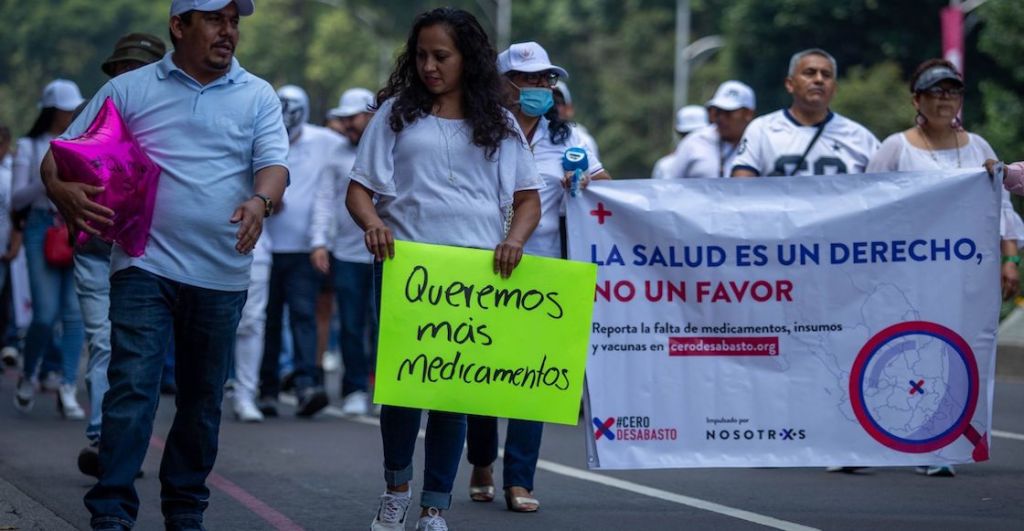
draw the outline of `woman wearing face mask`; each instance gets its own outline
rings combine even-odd
[[[541,202],[541,221],[524,249],[528,254],[557,258],[562,257],[562,238],[559,228],[559,215],[564,209],[571,174],[563,171],[561,163],[565,151],[570,148],[585,148],[584,142],[576,130],[560,119],[554,104],[552,89],[560,78],[568,77],[565,70],[550,63],[547,52],[536,42],[514,44],[498,56],[498,70],[502,74],[508,105],[525,134],[544,185],[540,192]],[[543,423],[510,418],[508,424],[503,465],[503,485],[507,509],[518,512],[535,512],[540,503],[532,496],[534,475],[539,454]],[[498,451],[497,419],[492,417],[468,416],[467,458],[474,467],[471,475],[469,493],[472,501],[491,502],[495,495],[492,464],[496,460]],[[611,179],[595,155],[588,152],[588,168],[578,186],[583,187],[592,179]]]
[[[930,59],[918,66],[910,82],[912,103],[917,111],[916,125],[902,132],[891,135],[883,142],[867,167],[866,173],[965,168],[981,168],[987,159],[997,159],[991,147],[982,137],[964,130],[958,115],[963,105],[965,88],[962,78],[952,63],[943,59]],[[1007,299],[1018,293],[1018,279],[1017,266],[1019,262],[1017,240],[1024,239],[1024,223],[1010,205],[1008,193],[1003,192],[1000,228],[1002,258],[1002,298]],[[918,467],[918,472],[931,476],[954,476],[952,466],[941,466]]]
[[[535,165],[510,114],[502,105],[502,85],[495,66],[496,52],[475,17],[460,9],[439,8],[418,16],[386,86],[376,97],[380,104],[361,140],[346,199],[350,214],[363,231],[367,248],[379,262],[394,256],[394,239],[494,250],[493,270],[506,278],[511,275],[540,216],[539,189],[542,185]],[[465,439],[466,415],[432,411],[427,415],[424,478],[417,529],[444,530],[448,527],[439,512],[450,508],[451,492]],[[412,477],[412,459],[421,419],[421,410],[383,405],[380,420],[387,488],[372,524],[374,530],[402,530],[410,502],[409,484]],[[379,300],[381,266],[374,267]]]

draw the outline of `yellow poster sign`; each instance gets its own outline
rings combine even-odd
[[[597,267],[589,263],[525,256],[508,280],[493,273],[493,252],[398,241],[394,258],[383,263],[380,328],[374,401],[381,404],[568,424],[577,424],[593,309]]]

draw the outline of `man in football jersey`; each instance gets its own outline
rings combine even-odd
[[[836,91],[836,60],[827,52],[816,47],[795,53],[790,60],[788,75],[785,79],[785,88],[793,97],[792,106],[755,119],[748,126],[739,145],[731,174],[736,177],[819,175],[863,172],[879,145],[877,138],[863,126],[830,110],[829,105]]]
[[[707,109],[712,123],[697,130],[682,140],[677,147],[672,165],[669,169],[669,178],[711,178],[728,177],[737,152],[739,143],[746,128],[753,118],[756,106],[754,92],[747,84],[730,79],[719,86],[711,100],[707,101]]]

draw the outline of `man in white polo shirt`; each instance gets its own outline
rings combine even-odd
[[[712,123],[695,131],[682,140],[677,148],[669,174],[670,178],[713,178],[728,177],[735,157],[738,145],[747,126],[753,118],[756,106],[754,91],[747,85],[738,81],[732,80],[722,83],[706,106]]]
[[[267,227],[272,253],[272,262],[267,305],[264,351],[260,372],[260,406],[264,414],[275,415],[275,403],[280,387],[279,370],[284,308],[287,304],[294,357],[294,380],[298,404],[296,414],[301,417],[311,417],[329,404],[317,362],[316,303],[323,277],[313,266],[309,257],[312,250],[311,233],[313,204],[318,182],[324,173],[338,171],[336,166],[345,156],[345,144],[342,138],[329,129],[307,123],[309,115],[309,101],[305,90],[293,85],[285,85],[278,90],[290,143],[288,162],[291,173],[291,182],[284,196],[281,213],[268,221]]]
[[[313,250],[309,258],[320,273],[331,275],[340,323],[340,345],[344,368],[341,389],[343,401],[341,411],[348,415],[364,415],[369,412],[370,404],[369,386],[370,360],[367,339],[376,337],[374,312],[372,308],[372,255],[367,251],[362,230],[355,224],[345,205],[349,176],[363,132],[372,116],[371,107],[375,101],[374,93],[364,88],[352,88],[343,93],[337,107],[328,112],[328,116],[335,120],[346,141],[330,171],[321,173],[313,208],[313,220],[310,233]]]

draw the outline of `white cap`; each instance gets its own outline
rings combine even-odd
[[[170,16],[176,16],[192,10],[209,12],[210,11],[217,11],[223,8],[232,2],[236,3],[238,10],[240,16],[248,16],[253,14],[255,9],[254,0],[173,0],[170,9]]]
[[[752,110],[756,109],[755,95],[753,89],[740,81],[730,80],[721,84],[716,91],[713,97],[706,104],[707,107],[714,107],[726,111],[733,111],[742,108],[746,108]]]
[[[333,118],[344,118],[356,115],[365,112],[371,112],[370,108],[375,102],[375,96],[370,90],[363,88],[353,88],[345,91],[341,96],[337,107],[328,111],[327,116]]]
[[[497,64],[500,75],[513,71],[531,73],[551,70],[557,72],[561,78],[569,79],[567,71],[561,67],[552,65],[545,49],[536,42],[514,43],[509,48],[498,55]]]
[[[57,79],[52,81],[44,88],[40,102],[40,107],[45,108],[54,107],[60,110],[70,112],[76,110],[79,105],[84,101],[78,86],[73,82],[65,79]]]
[[[688,105],[679,109],[676,114],[675,128],[678,133],[688,133],[705,126],[709,125],[708,113],[704,107],[697,105]]]

